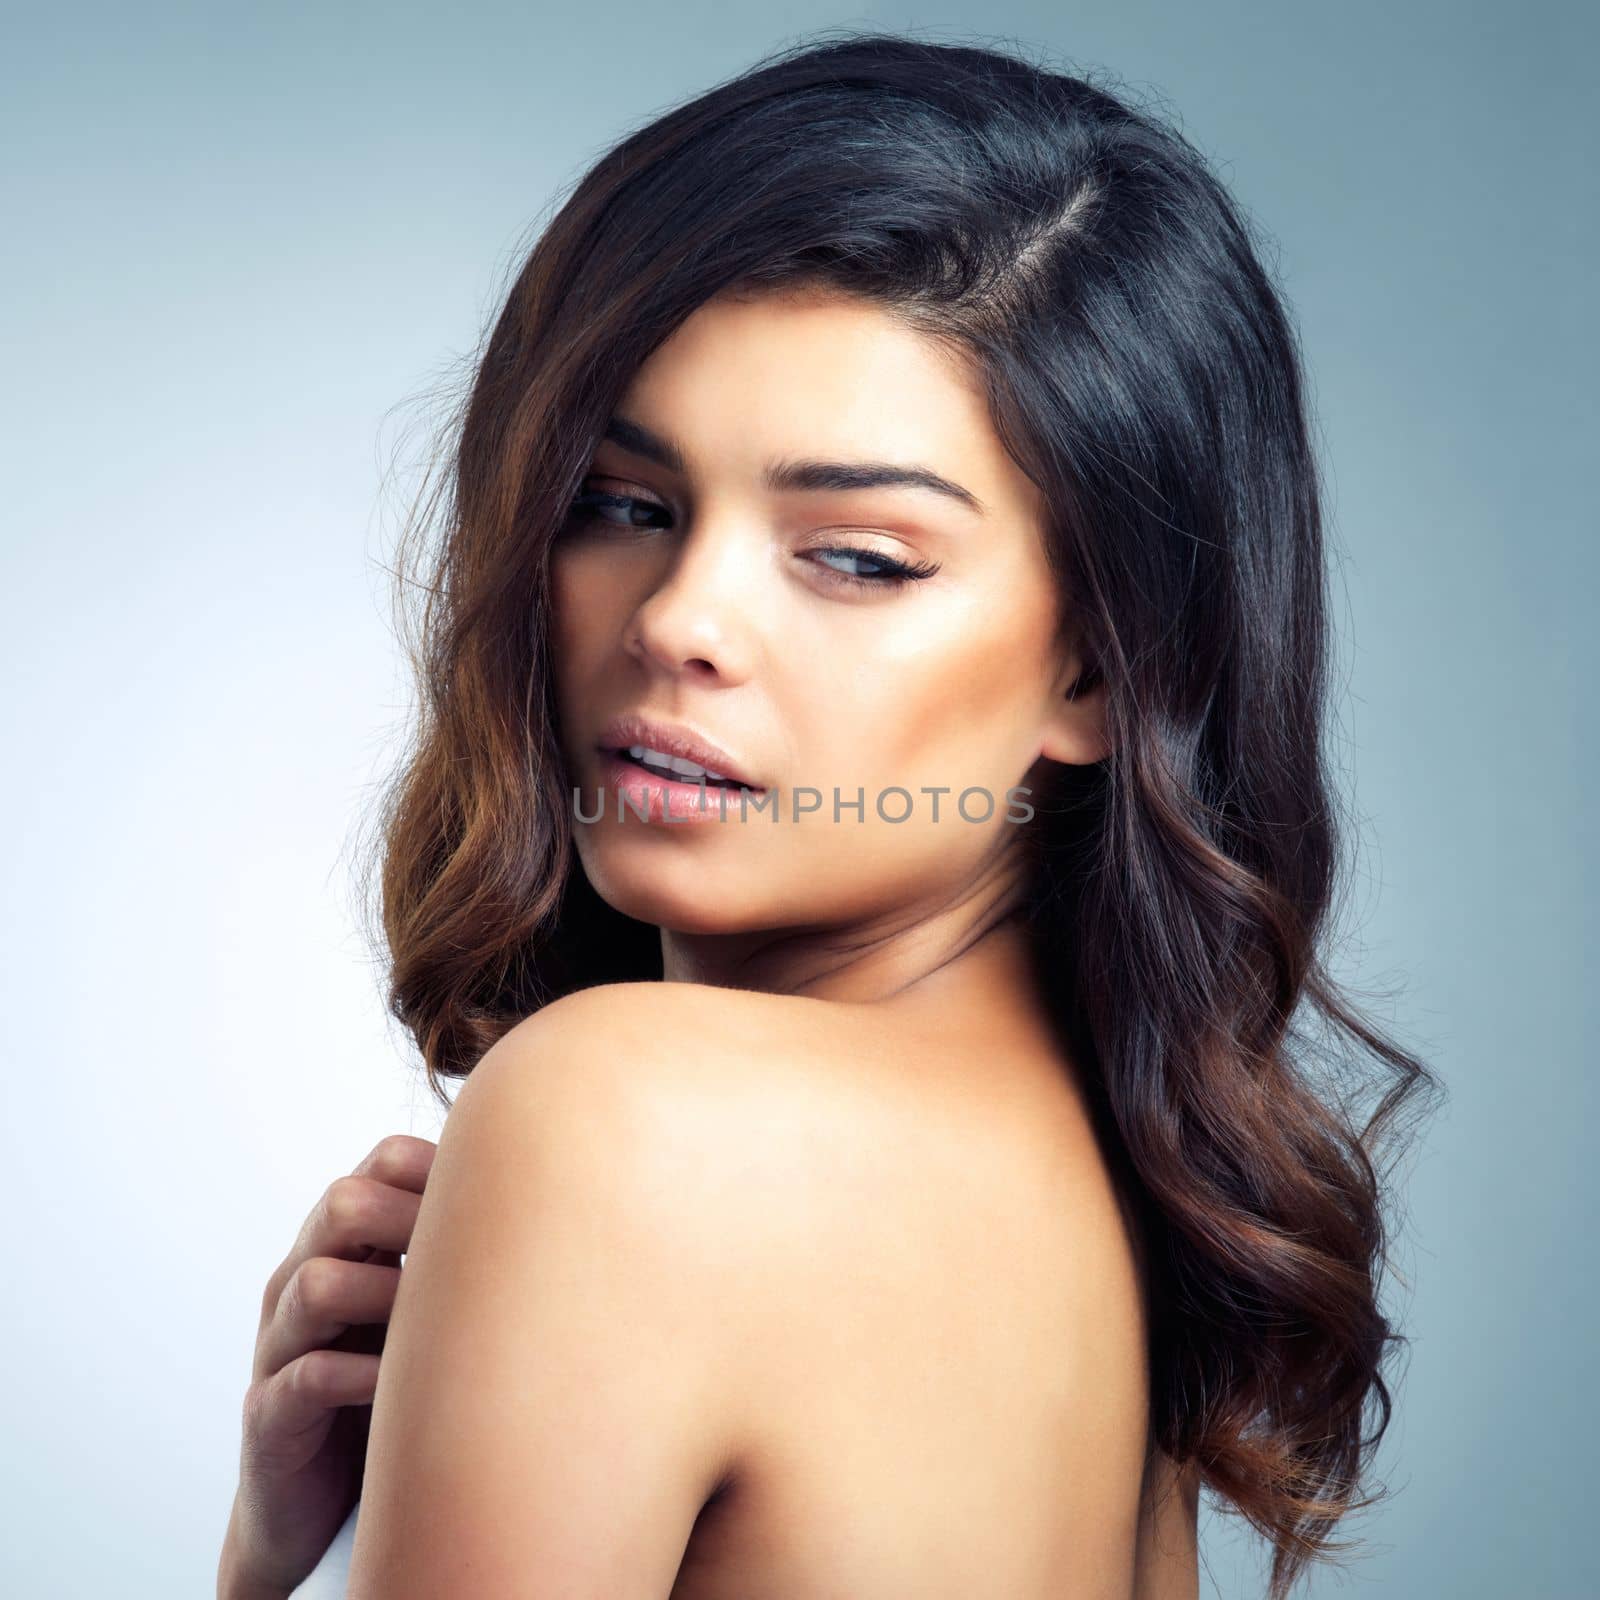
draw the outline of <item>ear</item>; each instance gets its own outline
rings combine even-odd
[[[1052,697],[1044,709],[1040,741],[1040,757],[1067,765],[1086,765],[1102,760],[1110,751],[1105,682],[1094,659],[1081,645],[1073,644],[1063,650],[1061,669],[1052,687]]]

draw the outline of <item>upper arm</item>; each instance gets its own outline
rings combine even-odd
[[[696,1111],[695,1074],[677,1074],[646,985],[622,985],[578,992],[524,1022],[483,1058],[459,1093],[443,1130],[405,1264],[380,1368],[348,1595],[354,1600],[459,1594],[481,1600],[546,1593],[575,1599],[668,1595],[700,1507],[735,1463],[739,1449],[740,1318],[729,1314],[731,1255],[720,1249],[719,1125]]]

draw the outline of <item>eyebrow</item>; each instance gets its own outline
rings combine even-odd
[[[867,460],[837,461],[803,459],[770,463],[763,474],[764,487],[774,491],[848,491],[887,487],[917,488],[945,495],[981,516],[985,514],[984,504],[967,488],[925,467]],[[686,455],[677,443],[618,413],[608,421],[603,437],[677,475],[686,475]]]

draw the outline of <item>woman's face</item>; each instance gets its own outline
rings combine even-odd
[[[1042,498],[998,442],[978,383],[945,350],[868,303],[836,295],[761,295],[708,302],[651,355],[627,390],[583,487],[586,495],[623,497],[566,528],[552,550],[553,656],[562,749],[583,816],[573,827],[582,864],[597,893],[622,913],[688,935],[913,922],[973,898],[1004,894],[1020,881],[1025,802],[1008,797],[1041,758],[1086,762],[1102,755],[1094,698],[1067,700],[1079,663],[1057,640],[1060,600],[1044,556]],[[741,815],[736,790],[727,795],[727,821],[665,822],[658,791],[645,822],[606,786],[605,726],[624,712],[685,727],[721,746],[735,771],[768,789],[766,809]],[[953,490],[908,483],[854,484],[839,470],[798,471],[803,463],[882,464],[934,474]],[[895,564],[927,574],[910,580],[875,577]]]

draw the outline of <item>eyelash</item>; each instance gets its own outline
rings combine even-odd
[[[939,570],[939,563],[926,561],[910,564],[901,562],[864,547],[835,545],[816,550],[813,554],[836,557],[845,556],[872,562],[884,570],[868,575],[848,573],[833,567],[824,567],[830,576],[859,587],[883,589],[926,579]],[[641,497],[595,490],[582,492],[570,505],[570,520],[581,526],[597,520],[601,508],[639,507],[664,513],[667,509],[658,503]]]

